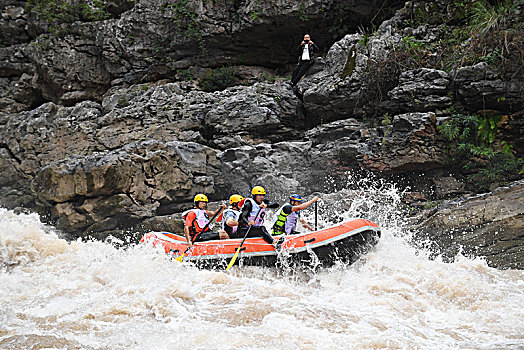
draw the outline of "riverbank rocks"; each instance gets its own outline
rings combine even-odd
[[[383,121],[384,126],[378,128],[381,135],[369,143],[369,151],[362,157],[362,163],[364,168],[374,171],[381,171],[398,172],[428,170],[443,167],[447,160],[444,144],[439,142],[436,133],[436,125],[437,121],[435,113],[413,113],[401,114],[393,117],[392,120],[386,118]]]
[[[379,0],[361,1],[356,12],[354,6],[342,5],[327,0],[315,0],[299,3],[290,0],[280,1],[235,2],[227,1],[186,1],[182,2],[137,0],[139,1],[112,1],[102,6],[97,3],[79,5],[73,2],[68,8],[68,15],[61,17],[55,14],[57,4],[50,2],[31,3],[22,1],[8,1],[2,11],[0,19],[0,50],[6,47],[14,48],[17,55],[23,55],[31,67],[21,72],[31,75],[31,88],[43,97],[40,103],[51,102],[70,106],[84,100],[100,101],[104,93],[112,86],[153,82],[163,79],[174,79],[178,72],[193,67],[218,67],[228,65],[241,65],[286,70],[289,63],[296,61],[298,45],[305,30],[315,33],[315,40],[323,44],[325,51],[334,41],[333,36],[327,28],[335,22],[356,24],[366,20],[387,18],[401,5],[400,1],[385,5]],[[37,106],[23,101],[17,110],[33,108]],[[23,74],[18,74],[12,81],[19,80]],[[381,12],[374,11],[381,5]]]
[[[86,157],[69,157],[63,160],[46,165],[37,173],[32,183],[32,188],[41,203],[51,204],[51,214],[58,216],[58,225],[69,232],[83,232],[100,236],[106,231],[129,228],[146,219],[162,213],[182,209],[195,192],[224,195],[224,184],[220,179],[220,165],[213,150],[195,143],[146,141],[139,143],[132,143],[117,151],[94,153]]]
[[[451,83],[451,77],[446,72],[427,68],[422,68],[404,72],[400,75],[398,85],[387,94],[395,104],[397,102],[399,110],[416,112],[433,111],[437,109],[444,109],[448,107],[452,104],[452,100],[448,93],[450,92],[449,87]]]
[[[414,239],[417,245],[428,247],[437,255],[441,255],[445,258],[452,259],[459,253],[467,255],[484,257],[490,266],[502,268],[524,269],[524,256],[524,181],[520,180],[505,187],[498,188],[492,192],[483,194],[463,197],[458,199],[444,202],[427,214],[427,218],[414,227]]]
[[[514,79],[509,81],[502,79],[501,74],[488,66],[486,62],[481,62],[473,66],[463,67],[456,72],[455,81],[459,95],[467,106],[472,109],[496,109],[508,112],[511,111],[520,111],[524,106],[522,97],[524,93],[524,81]]]

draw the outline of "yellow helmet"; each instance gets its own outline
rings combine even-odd
[[[198,195],[195,195],[194,200],[195,204],[197,202],[208,202],[208,199],[206,195],[202,194],[197,194]]]
[[[261,186],[256,186],[254,187],[253,187],[252,191],[252,195],[264,194],[265,196],[266,192],[265,189]]]
[[[241,195],[235,194],[231,196],[230,195],[229,201],[231,205],[234,203],[235,203],[239,202],[243,200],[243,197]]]

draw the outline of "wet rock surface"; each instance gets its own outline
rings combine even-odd
[[[429,244],[436,254],[440,254],[452,260],[459,252],[465,255],[484,257],[490,266],[502,268],[524,269],[524,261],[522,257],[524,250],[524,181],[520,180],[505,187],[501,187],[492,192],[479,195],[469,196],[442,203],[436,208],[426,213],[427,217],[414,228],[416,244]]]

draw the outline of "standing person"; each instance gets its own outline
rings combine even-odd
[[[185,236],[189,246],[192,246],[195,241],[202,241],[224,239],[230,239],[226,232],[213,232],[208,226],[204,232],[202,231],[209,222],[210,215],[213,216],[222,208],[227,207],[224,203],[217,210],[213,212],[206,210],[208,199],[204,194],[197,194],[194,198],[194,208],[187,211],[182,215],[185,220],[184,230]],[[202,234],[198,235],[201,231]]]
[[[320,51],[319,47],[312,41],[309,34],[305,34],[304,38],[299,47],[300,53],[298,65],[297,65],[292,74],[291,84],[294,88],[299,81],[307,72],[314,62],[314,54]]]
[[[239,217],[241,213],[239,205],[244,198],[241,195],[235,194],[230,197],[229,201],[230,203],[230,207],[224,210],[222,221],[222,230],[226,232],[231,238],[236,237],[236,233],[238,228],[239,222]]]
[[[272,235],[291,234],[295,231],[298,220],[300,221],[304,227],[312,231],[314,229],[302,218],[300,218],[300,211],[305,209],[313,203],[317,201],[320,197],[316,196],[308,202],[301,203],[303,202],[302,196],[296,194],[290,195],[290,203],[283,205],[277,212],[273,221],[272,230]]]
[[[251,228],[247,237],[262,237],[268,244],[276,244],[276,240],[273,239],[263,224],[264,224],[264,219],[266,212],[266,208],[274,208],[278,207],[278,203],[271,203],[265,199],[266,191],[262,186],[255,186],[252,190],[252,198],[246,198],[242,207],[239,219],[239,227],[236,234],[237,237],[244,237],[250,226]]]

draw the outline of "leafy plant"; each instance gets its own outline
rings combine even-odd
[[[184,81],[193,81],[194,79],[194,78],[191,72],[187,69],[181,69],[176,71],[176,75],[177,79]]]
[[[512,146],[502,141],[495,148],[497,130],[501,121],[500,116],[494,115],[469,115],[454,113],[452,118],[438,127],[439,132],[450,141],[449,149],[453,160],[461,164],[466,169],[474,173],[467,178],[471,181],[474,181],[483,188],[487,188],[494,181],[501,181],[508,177],[516,175],[522,167],[524,163],[523,159],[514,157]]]
[[[492,6],[487,0],[473,2],[471,9],[470,25],[471,33],[481,36],[485,35],[492,30],[506,26],[506,22],[510,15],[516,11],[516,2],[509,0],[501,1]]]
[[[253,10],[249,13],[249,17],[250,21],[254,21],[258,19],[262,13],[261,8],[261,4],[259,0],[256,0],[255,3]]]
[[[195,37],[198,42],[201,52],[205,54],[207,51],[206,44],[201,32],[199,31],[197,19],[197,14],[190,6],[190,0],[177,0],[167,5],[167,6],[172,12],[172,21],[175,27],[176,33],[181,35],[188,41]]]
[[[62,25],[72,23],[76,21],[97,21],[106,19],[110,17],[107,7],[107,2],[104,0],[95,0],[89,1],[85,0],[79,1],[57,0],[28,0],[26,4],[26,11],[30,14],[35,14],[41,20],[47,23],[51,32],[55,32],[60,30]]]
[[[234,67],[220,67],[209,72],[200,79],[199,84],[203,90],[209,92],[222,90],[228,87],[235,85],[236,81],[236,73]]]
[[[302,21],[306,21],[308,20],[308,16],[306,14],[306,7],[305,0],[302,0],[300,4],[298,12],[299,16],[299,19]]]

